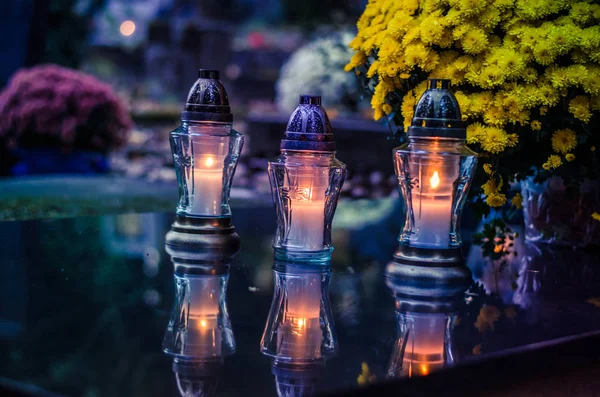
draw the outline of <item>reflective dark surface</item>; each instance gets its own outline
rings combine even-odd
[[[173,358],[162,352],[162,344],[175,299],[172,262],[164,250],[164,237],[174,219],[174,214],[141,214],[0,223],[0,378],[3,385],[33,385],[58,394],[84,396],[177,396],[182,385],[192,391],[200,381],[204,394],[276,396],[278,391],[293,391],[303,384],[303,392],[329,392],[360,387],[359,383],[385,380],[387,376],[417,375],[420,356],[417,347],[407,356],[399,356],[398,348],[403,318],[418,317],[427,324],[427,310],[400,304],[383,269],[395,250],[394,238],[380,238],[399,231],[385,223],[349,228],[334,226],[334,250],[329,294],[339,351],[323,365],[309,368],[298,382],[298,369],[283,365],[274,367],[272,359],[260,353],[260,344],[273,294],[273,252],[271,247],[275,223],[273,208],[236,208],[233,219],[243,247],[231,265],[226,300],[228,313],[235,338],[236,352],[220,361],[200,368],[180,363],[174,372]],[[468,264],[478,281],[465,295],[438,311],[448,318],[448,335],[430,339],[436,341],[446,339],[431,369],[486,358],[488,354],[512,349],[525,350],[529,345],[600,329],[600,262],[597,252],[580,252],[567,249],[542,249],[517,241],[514,249],[519,253],[505,266],[482,259],[476,246],[468,251]],[[409,361],[416,365],[413,371],[399,370],[398,363]],[[423,340],[420,326],[414,326],[414,341]]]

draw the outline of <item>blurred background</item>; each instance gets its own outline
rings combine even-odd
[[[0,49],[3,61],[0,68],[0,220],[104,213],[108,212],[173,210],[177,193],[175,177],[167,133],[177,126],[187,93],[195,80],[198,68],[218,68],[228,92],[235,117],[235,128],[246,135],[245,148],[236,173],[232,197],[271,202],[266,171],[267,161],[279,154],[279,141],[300,94],[322,95],[338,141],[338,157],[350,166],[343,196],[353,198],[387,198],[395,189],[390,151],[397,143],[390,139],[388,127],[373,121],[368,98],[363,98],[363,90],[353,73],[342,71],[352,54],[346,46],[355,33],[355,23],[368,1],[364,0],[8,0],[0,4]]]

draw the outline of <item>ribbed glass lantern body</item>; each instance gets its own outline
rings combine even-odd
[[[170,140],[172,152],[179,188],[179,200],[177,208],[177,214],[189,217],[227,217],[231,216],[229,201],[231,184],[243,144],[244,137],[232,128],[231,124],[225,123],[190,122],[186,122],[170,133]]]
[[[395,170],[406,209],[406,217],[404,227],[399,238],[400,243],[412,247],[436,249],[459,248],[461,243],[459,228],[461,214],[474,173],[477,162],[477,154],[467,148],[463,139],[431,137],[411,138],[408,143],[394,150],[394,158]]]
[[[332,223],[346,171],[346,165],[335,158],[334,153],[327,153],[291,151],[285,151],[274,161],[269,163],[269,175],[272,193],[277,215],[277,229],[274,244],[276,256],[281,259],[298,259],[312,261],[327,259],[332,251],[331,239]]]
[[[175,275],[176,297],[171,317],[163,343],[163,351],[177,358],[192,361],[199,361],[213,359],[220,359],[235,352],[235,342],[229,317],[226,306],[226,289],[228,278],[228,273],[217,275]]]
[[[261,350],[263,354],[270,356],[279,362],[285,362],[298,364],[322,361],[334,355],[337,349],[333,321],[328,294],[328,289],[331,271],[329,267],[300,265],[288,265],[283,269],[278,269],[274,271],[275,291],[266,326],[261,342]]]

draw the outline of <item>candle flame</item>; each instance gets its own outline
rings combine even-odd
[[[440,180],[439,175],[437,171],[435,171],[430,179],[430,183],[432,188],[434,189],[438,187],[440,183]]]
[[[420,367],[420,371],[422,375],[428,375],[429,373],[429,369],[427,365],[425,364],[421,364]]]
[[[206,320],[202,319],[201,321],[200,319],[200,324],[202,328],[206,328],[207,327],[207,323]]]
[[[212,167],[214,163],[214,161],[213,157],[209,156],[207,156],[205,160],[205,165],[208,167]]]

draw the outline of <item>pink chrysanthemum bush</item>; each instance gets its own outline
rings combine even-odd
[[[53,65],[41,65],[26,69],[22,69],[14,74],[7,86],[0,94],[0,140],[9,148],[58,148],[66,150],[87,150],[106,152],[122,145],[126,142],[131,122],[126,108],[111,87],[92,76],[73,70]]]

